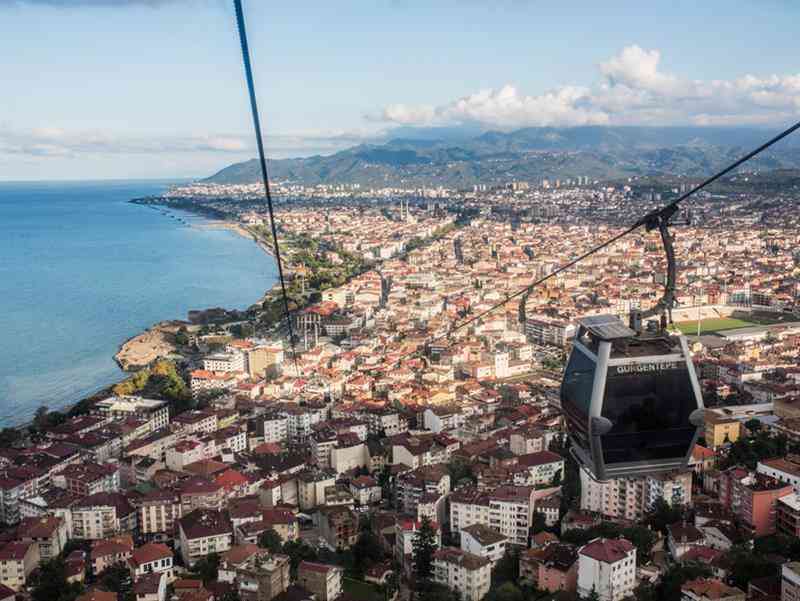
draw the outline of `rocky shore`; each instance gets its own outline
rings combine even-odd
[[[175,340],[175,335],[180,328],[189,324],[182,321],[164,321],[156,324],[142,333],[129,339],[123,343],[114,357],[120,368],[126,371],[133,371],[145,367],[160,357],[165,357],[177,353],[178,349]]]

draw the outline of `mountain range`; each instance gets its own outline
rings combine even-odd
[[[273,180],[302,184],[359,184],[370,187],[432,185],[463,187],[478,183],[490,184],[581,176],[596,178],[655,175],[703,176],[733,161],[773,136],[774,132],[759,128],[687,127],[588,126],[564,128],[546,127],[526,128],[508,132],[491,131],[465,134],[462,130],[400,128],[394,131],[395,136],[383,143],[361,144],[327,156],[269,160],[268,169]],[[747,164],[750,170],[768,170],[800,167],[800,137],[791,136]],[[229,165],[203,182],[223,184],[259,182],[260,172],[257,159]]]

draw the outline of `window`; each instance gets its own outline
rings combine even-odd
[[[565,371],[561,397],[562,404],[570,406],[587,415],[590,407],[595,368],[595,363],[585,354],[576,348],[572,353]]]
[[[605,463],[618,463],[679,458],[687,453],[696,429],[689,422],[689,416],[697,405],[688,371],[683,364],[676,369],[667,369],[651,372],[619,373],[616,367],[610,367],[603,402],[602,415],[612,421],[613,429],[601,439]]]

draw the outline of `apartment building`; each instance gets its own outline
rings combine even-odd
[[[800,601],[800,562],[789,562],[782,565],[781,570],[781,601]]]
[[[158,543],[148,543],[138,547],[134,550],[128,562],[135,582],[147,574],[163,574],[168,582],[172,582],[175,577],[173,562],[173,553],[171,549],[164,544]]]
[[[238,372],[213,372],[199,369],[191,372],[190,377],[190,387],[192,395],[195,398],[207,393],[217,391],[229,391],[235,389],[243,375]]]
[[[244,372],[246,359],[244,352],[235,351],[224,353],[214,353],[203,358],[203,370],[211,372]]]
[[[462,529],[475,523],[489,526],[508,538],[509,544],[519,545],[527,547],[529,530],[532,526],[535,488],[526,486],[503,486],[487,491],[482,491],[472,488],[457,490],[450,495],[450,518],[451,530],[455,536]]]
[[[193,410],[189,410],[175,416],[172,421],[176,429],[182,431],[186,434],[201,434],[199,433],[212,434],[218,429],[218,418],[217,414],[211,411]]]
[[[398,411],[388,408],[372,409],[365,415],[368,425],[369,433],[375,435],[380,435],[390,437],[404,432],[408,430],[408,423],[405,417],[401,415]]]
[[[72,533],[75,538],[94,540],[105,539],[117,534],[135,531],[137,523],[137,512],[125,496],[119,493],[97,493],[80,500],[72,506]]]
[[[118,465],[93,463],[81,463],[67,466],[63,471],[53,476],[54,485],[64,488],[70,492],[79,496],[86,496],[103,492],[110,493],[120,491],[120,470]]]
[[[519,563],[520,581],[530,584],[539,589],[553,593],[562,592],[574,593],[577,589],[578,561],[577,549],[573,545],[557,543],[550,543],[542,548],[526,549],[520,555]]]
[[[20,521],[20,501],[30,498],[39,494],[41,487],[40,482],[46,475],[35,469],[24,467],[15,467],[0,472],[0,520],[7,525],[14,525]]]
[[[745,601],[746,597],[745,592],[738,588],[730,586],[718,579],[714,578],[698,578],[684,583],[681,588],[682,601]]]
[[[17,530],[17,537],[19,541],[35,543],[38,547],[38,553],[41,560],[46,561],[57,557],[66,545],[68,538],[67,521],[61,517],[49,515],[49,516],[27,518],[22,520]]]
[[[137,396],[113,396],[94,404],[92,410],[95,414],[117,420],[124,420],[130,418],[135,418],[144,420],[150,424],[150,430],[155,431],[166,427],[169,422],[169,410],[167,401],[148,399]]]
[[[775,533],[777,525],[777,507],[778,499],[793,494],[793,486],[758,473],[751,473],[740,468],[732,468],[720,474],[720,500],[724,508],[731,512],[745,525],[749,527],[755,536],[766,536]]]
[[[280,413],[269,413],[257,422],[257,434],[263,438],[263,442],[268,443],[280,443],[288,439],[288,416]]]
[[[546,449],[546,438],[545,433],[541,428],[535,427],[523,427],[511,432],[509,439],[509,447],[512,453],[518,456],[541,452]]]
[[[0,583],[15,591],[20,591],[25,585],[30,575],[37,566],[40,560],[38,545],[31,542],[13,541],[0,548]]]
[[[342,579],[343,569],[336,566],[307,561],[303,561],[298,565],[297,580],[298,585],[304,588],[315,595],[316,601],[333,601],[342,594]]]
[[[235,568],[235,575],[234,582],[238,590],[239,596],[242,601],[270,601],[288,590],[290,583],[290,559],[287,555],[259,553],[257,551]]]
[[[140,532],[144,539],[151,542],[156,541],[163,542],[174,536],[176,529],[176,522],[182,515],[182,506],[180,496],[177,492],[166,489],[156,489],[139,498],[138,516]]]
[[[489,560],[493,566],[502,558],[505,553],[508,539],[497,531],[483,524],[473,524],[460,529],[461,535],[460,548],[464,551],[483,557]]]
[[[330,548],[336,550],[345,550],[350,548],[356,541],[358,537],[358,525],[359,523],[358,514],[346,507],[332,507],[323,509],[319,513],[319,523],[320,535],[327,543]]]
[[[778,481],[792,485],[795,493],[800,493],[800,456],[794,455],[788,455],[784,458],[766,459],[759,462],[756,467],[756,472],[774,479]]]
[[[543,485],[552,483],[557,476],[559,481],[563,477],[564,469],[564,459],[559,455],[548,450],[544,450],[523,455],[519,455],[517,461],[519,466],[526,468],[526,472],[520,472],[520,475],[524,476],[524,482],[519,483],[536,486]]]
[[[778,499],[776,507],[776,528],[778,533],[797,538],[800,538],[800,496],[796,492]]]
[[[741,423],[737,418],[724,416],[710,410],[705,412],[705,430],[704,434],[707,447],[713,450],[730,443],[736,442],[741,434]]]
[[[131,535],[120,535],[108,539],[92,541],[90,554],[91,568],[94,574],[99,574],[109,567],[118,563],[127,563],[130,558],[134,548],[134,543]]]
[[[585,469],[580,469],[581,485],[581,497],[580,506],[582,510],[601,514],[608,517],[639,521],[651,509],[656,500],[661,499],[671,505],[690,504],[692,479],[691,472],[677,472],[633,478],[620,478],[601,481],[594,480]]]
[[[479,601],[488,593],[491,583],[491,562],[485,558],[453,547],[446,547],[435,551],[433,565],[433,577],[434,581],[458,592],[462,601]]]
[[[446,464],[434,464],[420,467],[414,470],[399,474],[396,479],[396,488],[397,502],[405,514],[416,515],[419,501],[425,494],[434,494],[440,497],[449,494],[451,485],[450,477]]]
[[[598,538],[580,548],[578,555],[579,559],[577,592],[580,597],[588,597],[594,590],[599,597],[600,601],[620,601],[626,597],[631,596],[636,585],[636,547],[625,539],[606,539]]]
[[[196,509],[178,520],[179,547],[181,555],[185,565],[191,567],[200,559],[211,553],[216,553],[220,554],[230,549],[233,543],[233,529],[230,521],[224,512],[205,509]]]
[[[564,348],[569,341],[574,337],[575,329],[575,325],[568,321],[553,319],[542,316],[526,316],[525,325],[525,333],[529,341],[542,345],[550,345]]]

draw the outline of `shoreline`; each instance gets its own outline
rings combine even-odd
[[[193,325],[190,321],[182,320],[165,320],[156,323],[121,343],[113,357],[115,362],[127,376],[122,381],[134,373],[145,368],[160,357],[167,357],[173,354],[183,355],[172,338],[180,327]],[[272,249],[244,226],[237,222],[220,218],[213,219],[200,211],[193,214],[209,219],[207,223],[199,224],[193,224],[189,227],[200,229],[221,229],[231,231],[240,237],[252,241],[268,256],[274,260]],[[264,292],[258,300],[250,305],[262,304],[279,283],[277,280],[272,286]],[[185,208],[180,210],[192,212]]]

